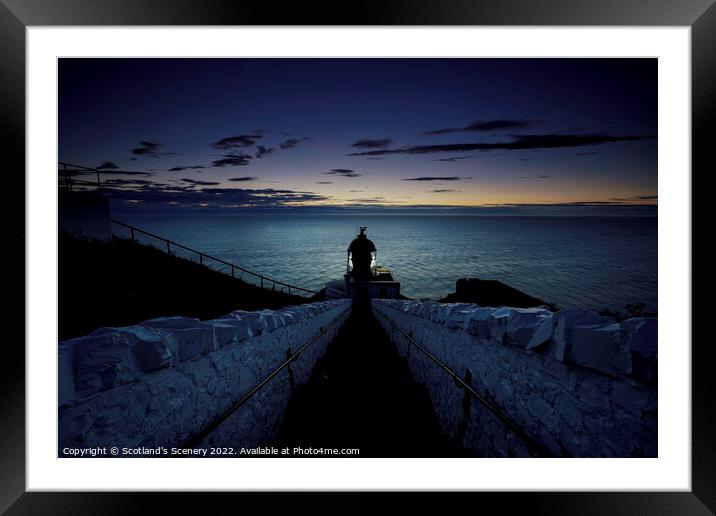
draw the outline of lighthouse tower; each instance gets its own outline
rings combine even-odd
[[[365,281],[370,281],[373,275],[371,267],[376,256],[377,251],[372,241],[367,238],[365,231],[368,227],[360,227],[360,233],[350,244],[347,250],[347,273],[351,271],[353,279]]]
[[[367,238],[366,231],[367,227],[361,226],[359,233],[347,248],[346,265],[346,271],[343,282],[337,280],[326,283],[326,296],[335,298],[339,297],[360,298],[399,298],[400,283],[393,279],[390,269],[377,265],[377,252],[375,244]]]

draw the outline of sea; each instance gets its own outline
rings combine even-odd
[[[327,281],[342,278],[346,268],[346,249],[362,225],[377,248],[377,264],[390,268],[404,295],[416,299],[439,299],[454,291],[456,279],[467,277],[499,280],[560,308],[577,307],[622,311],[626,305],[643,305],[646,310],[657,312],[657,218],[653,216],[516,216],[452,213],[320,212],[247,211],[234,213],[197,212],[123,213],[116,219],[285,283],[314,290],[322,289]],[[139,241],[165,249],[167,244],[138,234]],[[175,247],[177,255],[197,260],[197,256]],[[128,231],[115,225],[114,234],[127,237]],[[223,270],[228,269],[205,258],[204,264]],[[244,274],[243,279],[256,283],[256,278]]]

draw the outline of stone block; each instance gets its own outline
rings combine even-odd
[[[512,308],[501,307],[493,311],[490,320],[490,329],[491,339],[495,342],[503,344],[505,340],[505,336]]]
[[[167,341],[166,332],[162,332],[141,326],[131,326],[117,329],[134,337],[132,345],[132,350],[136,362],[142,371],[153,371],[167,367],[176,362],[176,358],[171,346]]]
[[[631,352],[632,362],[632,375],[636,378],[647,383],[655,383],[658,375],[658,318],[647,318],[641,317],[628,319],[621,323],[622,329],[624,333],[624,337]]]
[[[237,326],[224,321],[221,319],[215,319],[201,322],[199,327],[205,327],[212,328],[214,333],[215,349],[229,345],[238,342],[237,335]]]
[[[234,311],[227,317],[242,321],[249,331],[249,337],[255,336],[261,333],[263,329],[261,322],[261,317],[258,312]]]
[[[638,318],[632,318],[622,321],[621,325],[628,343],[630,350],[637,353],[647,360],[657,361],[658,325],[658,319],[653,317],[642,317]]]
[[[177,351],[179,361],[183,361],[200,355],[208,353],[214,350],[213,328],[196,326],[198,327],[174,330],[169,334],[168,338],[174,342],[174,347]]]
[[[163,317],[147,320],[139,324],[142,326],[146,326],[154,328],[173,329],[184,329],[194,327],[198,325],[199,319],[180,316],[172,316],[170,317]]]
[[[75,375],[74,373],[76,395],[85,396],[107,389],[133,381],[141,376],[141,371],[135,362],[132,347],[135,339],[131,334],[111,328],[103,328],[88,336],[76,340],[74,350]]]
[[[281,310],[280,315],[283,320],[284,326],[290,325],[299,320],[298,312],[294,310]]]
[[[511,346],[525,349],[531,344],[536,347],[544,343],[547,339],[551,337],[552,331],[551,321],[552,317],[552,312],[543,309],[535,308],[523,309],[519,308],[509,310],[508,320],[504,338],[504,343]]]
[[[438,316],[437,322],[444,324],[449,327],[453,328],[462,327],[466,313],[460,311],[473,307],[473,305],[462,303],[447,303],[439,305]]]
[[[260,316],[260,322],[262,329],[262,333],[274,331],[278,327],[280,323],[272,310],[263,310],[259,312]]]
[[[431,304],[429,308],[429,312],[426,316],[430,320],[433,322],[438,322],[439,320],[441,305],[437,303],[433,304]]]
[[[553,355],[556,360],[564,362],[565,360],[568,348],[568,334],[571,327],[578,325],[603,324],[613,323],[615,318],[600,315],[597,311],[582,309],[564,309],[553,314],[553,330],[552,337],[545,348],[546,353]]]
[[[318,314],[319,311],[315,304],[308,304],[306,305],[302,305],[304,306],[304,310],[308,313],[308,317],[313,317]]]
[[[465,318],[464,327],[465,331],[478,338],[483,339],[489,339],[493,338],[492,331],[492,327],[493,323],[492,318],[494,310],[493,308],[475,308],[467,313]]]
[[[643,358],[647,360],[657,360],[658,352],[657,346],[658,342],[658,319],[655,317],[637,317],[624,320],[621,324],[626,339],[632,352],[637,353]]]
[[[553,315],[550,311],[548,315],[542,315],[542,322],[537,327],[532,337],[525,348],[529,350],[540,347],[546,343],[552,338],[554,330]]]
[[[235,317],[226,317],[213,320],[219,323],[229,325],[235,328],[235,338],[237,342],[239,342],[254,336],[253,326],[250,320],[234,318]]]
[[[631,370],[631,357],[629,349],[622,334],[620,323],[573,326],[569,333],[567,360],[573,364],[578,364],[610,374],[629,374]]]

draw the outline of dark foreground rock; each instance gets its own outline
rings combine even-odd
[[[456,281],[456,291],[439,300],[442,303],[471,303],[483,306],[507,306],[521,308],[527,308],[550,305],[544,301],[531,296],[497,280],[484,280],[477,278],[463,278]]]

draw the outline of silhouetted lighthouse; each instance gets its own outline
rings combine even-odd
[[[361,226],[359,234],[351,242],[347,249],[346,270],[344,281],[336,280],[331,281],[326,284],[326,296],[330,298],[358,297],[365,298],[399,298],[400,283],[393,279],[390,269],[376,265],[377,253],[375,245],[365,234],[367,227]]]
[[[357,280],[372,280],[372,275],[371,266],[376,252],[376,248],[372,241],[368,239],[365,233],[366,227],[360,227],[360,233],[350,244],[347,250],[347,262],[352,263],[352,276]],[[346,272],[350,272],[349,268]]]

